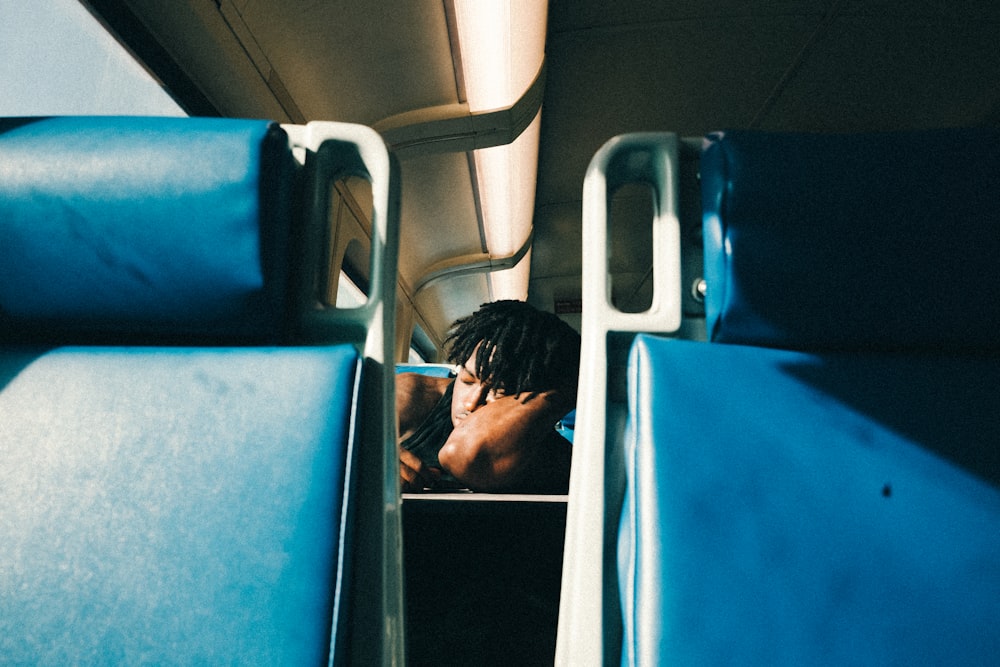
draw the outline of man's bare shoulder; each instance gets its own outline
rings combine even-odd
[[[418,373],[411,373],[407,372],[395,375],[396,407],[399,418],[399,429],[401,440],[406,437],[421,424],[437,403],[442,397],[453,380],[452,378],[435,377]]]
[[[400,373],[395,376],[397,393],[401,392],[409,394],[433,394],[438,399],[444,394],[448,386],[454,378],[440,377],[411,372]]]

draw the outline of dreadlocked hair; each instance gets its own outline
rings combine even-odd
[[[478,378],[493,388],[511,394],[524,392],[535,393],[557,388],[575,396],[580,358],[580,336],[575,330],[552,313],[541,311],[524,302],[515,300],[503,300],[484,304],[474,313],[455,322],[445,342],[449,363],[463,364],[475,354],[474,367]]]

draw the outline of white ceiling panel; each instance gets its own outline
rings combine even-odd
[[[262,0],[248,0],[241,16],[286,87],[308,119],[338,120],[372,125],[388,117],[411,110],[458,102],[458,92],[443,2],[439,0],[423,0],[415,2],[277,2]]]

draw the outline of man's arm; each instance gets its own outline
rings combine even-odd
[[[402,492],[417,492],[434,487],[441,475],[441,471],[435,468],[426,465],[413,453],[403,448],[399,448],[400,472],[400,483]]]
[[[450,473],[474,490],[489,491],[529,491],[564,492],[568,481],[571,444],[554,432],[554,425],[569,408],[568,403],[558,391],[505,396],[484,405],[473,412],[456,427],[439,453],[439,460]]]
[[[396,376],[396,410],[398,421],[398,443],[402,443],[418,429],[444,394],[450,379],[433,377],[414,373],[401,373]],[[402,492],[420,491],[434,486],[440,477],[440,471],[424,464],[419,457],[399,446],[400,474]]]
[[[399,443],[412,435],[424,421],[444,394],[451,379],[434,377],[417,373],[400,373],[395,376],[395,399],[398,424]]]

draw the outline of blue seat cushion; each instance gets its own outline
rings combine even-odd
[[[60,348],[48,351],[8,350],[0,361],[0,549],[0,655],[13,664],[325,664],[350,576],[344,576],[348,476],[359,356],[352,345],[326,348]]]
[[[1000,350],[1000,281],[994,280],[1000,241],[1000,130],[945,130],[847,135],[825,135],[740,131],[712,134],[706,141],[700,165],[703,200],[707,326],[713,341],[793,349]]]
[[[455,366],[448,364],[439,364],[435,363],[419,364],[399,363],[395,365],[395,371],[397,374],[402,373],[416,373],[429,376],[445,378],[454,376],[455,372]]]
[[[105,340],[214,336],[277,339],[286,323],[288,249],[294,166],[285,132],[271,122],[227,119],[66,117],[3,120],[0,128],[0,340]]]
[[[1000,457],[996,444],[1000,440],[1000,362],[975,358],[946,360],[931,368],[921,358],[827,355],[660,339],[640,334],[633,347],[629,371],[630,423],[626,441],[627,488],[620,528],[619,575],[624,622],[623,664],[843,665],[848,664],[989,664],[1000,654]]]

